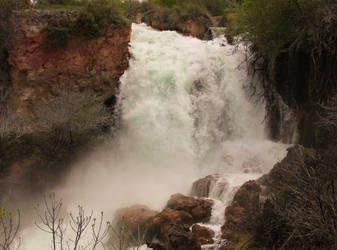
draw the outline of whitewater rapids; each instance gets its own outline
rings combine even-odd
[[[107,219],[111,219],[116,209],[135,204],[144,204],[153,209],[161,210],[171,195],[178,192],[188,194],[194,181],[209,174],[220,174],[228,183],[229,188],[222,197],[216,197],[224,203],[230,200],[235,189],[249,179],[255,179],[268,171],[278,161],[284,157],[287,145],[272,142],[266,138],[263,121],[265,113],[263,105],[253,105],[246,96],[244,86],[247,82],[245,69],[238,67],[242,59],[240,53],[233,54],[233,47],[227,44],[221,39],[207,42],[168,31],[158,32],[144,25],[133,24],[130,50],[131,54],[129,67],[121,79],[121,92],[119,98],[121,114],[121,127],[114,137],[75,165],[72,172],[56,191],[57,196],[62,197],[69,211],[74,209],[79,203],[89,211],[104,211]],[[21,233],[22,242],[20,250],[43,250],[50,249],[49,235],[41,232],[35,228],[27,228]],[[212,216],[223,221],[213,221],[212,224],[223,224],[224,216]]]

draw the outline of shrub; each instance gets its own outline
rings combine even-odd
[[[54,22],[49,24],[47,30],[48,34],[48,38],[52,46],[56,48],[63,48],[67,46],[68,41],[75,32],[79,30],[83,31],[89,39],[95,39],[102,36],[106,35],[110,25],[115,24],[123,25],[127,23],[127,22],[121,11],[121,4],[119,0],[93,0],[89,2],[82,2],[83,7],[81,9],[76,20],[73,20],[69,18],[64,18],[58,22]],[[49,0],[50,3],[63,3],[63,1],[55,1]],[[77,1],[73,2],[77,4]]]
[[[336,15],[337,9],[337,1],[330,1],[294,0],[290,1],[276,0],[245,0],[238,9],[238,17],[232,30],[242,38],[249,46],[249,62],[253,70],[261,72],[264,79],[262,88],[265,96],[271,96],[270,90],[276,86],[283,97],[288,105],[301,105],[307,101],[316,102],[325,102],[336,87],[337,71],[337,19]],[[289,101],[286,99],[295,99]]]
[[[37,2],[37,6],[40,7],[53,5],[68,6],[78,6],[82,5],[87,1],[85,0],[38,0]]]
[[[291,38],[295,33],[295,28],[293,24],[298,21],[298,11],[295,5],[288,3],[291,1],[275,0],[245,0],[239,10],[238,29],[237,31],[242,34],[246,35],[245,39],[249,40],[252,44],[251,51],[258,51],[268,58],[274,57],[280,53],[292,38]]]
[[[70,38],[74,31],[74,24],[70,19],[66,18],[64,18],[58,23],[53,24],[49,24],[47,28],[48,35],[47,36],[53,48],[62,48],[66,47]]]
[[[88,2],[84,8],[80,13],[77,22],[78,27],[84,29],[87,33],[88,37],[93,39],[102,36],[106,35],[107,31],[111,24],[118,24],[122,25],[127,23],[125,18],[123,17],[121,9],[121,3],[116,0],[93,0]]]
[[[67,88],[56,91],[57,96],[51,101],[39,107],[35,112],[35,127],[37,131],[43,134],[46,141],[52,147],[71,147],[79,145],[101,132],[112,123],[112,116],[109,110],[99,101],[97,96],[92,91],[74,92]]]
[[[208,19],[208,16],[204,9],[203,10],[202,6],[195,4],[184,4],[181,9],[180,16],[180,20],[184,21],[191,20],[201,20],[199,19],[204,18]]]

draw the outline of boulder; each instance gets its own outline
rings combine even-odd
[[[210,244],[214,243],[213,237],[215,236],[215,233],[210,229],[206,227],[196,224],[192,226],[192,233],[194,241],[199,245],[197,246],[201,246],[205,244]]]
[[[204,197],[209,197],[209,196],[211,189],[211,188],[217,180],[218,179],[216,175],[209,175],[205,177],[198,180],[193,183],[191,192],[191,196]]]
[[[225,212],[226,220],[225,224],[221,227],[222,234],[222,238],[232,241],[236,242],[240,239],[237,238],[238,233],[249,233],[254,225],[257,219],[260,214],[260,203],[259,196],[261,192],[260,186],[254,181],[248,181],[240,187],[235,195],[231,204],[226,208]]]
[[[142,205],[135,205],[133,206],[124,208],[117,210],[115,216],[114,220],[112,224],[114,230],[118,232],[121,228],[124,236],[128,241],[136,241],[145,244],[145,240],[147,232],[147,228],[149,227],[152,222],[152,220],[159,212],[150,209],[146,206]],[[112,238],[109,240],[113,240]]]
[[[223,193],[227,190],[228,186],[228,184],[226,180],[222,179],[220,175],[216,174],[212,175],[209,175],[194,182],[192,186],[191,195],[191,196],[202,197],[207,197],[220,198]]]
[[[208,199],[196,198],[185,196],[181,194],[173,194],[167,204],[167,208],[169,208],[180,211],[184,211],[188,213],[192,216],[192,221],[193,223],[202,222],[204,223],[209,221],[211,214],[213,203],[213,201]]]
[[[201,249],[196,238],[196,233],[191,232],[190,228],[193,224],[201,222],[205,223],[209,221],[211,214],[213,204],[213,200],[189,197],[181,194],[176,194],[171,196],[170,200],[167,203],[166,208],[152,219],[151,224],[148,229],[147,237],[146,238],[149,246],[155,250],[164,249],[192,249]]]

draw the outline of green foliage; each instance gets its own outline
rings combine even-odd
[[[245,39],[249,40],[252,44],[252,50],[261,52],[265,57],[274,57],[280,53],[291,40],[296,31],[296,27],[293,24],[298,22],[298,11],[295,5],[289,1],[279,0],[245,0],[239,10],[239,16],[237,24],[237,32],[246,35]]]
[[[78,16],[75,20],[70,18],[63,18],[61,21],[50,23],[47,28],[48,38],[52,46],[56,48],[62,48],[67,47],[68,41],[75,32],[81,31],[90,39],[95,39],[106,35],[109,28],[112,24],[125,25],[127,22],[121,10],[121,2],[118,0],[93,0],[89,2],[81,2],[82,6],[78,14]],[[55,1],[49,0],[49,3],[65,3],[70,4],[66,1]],[[77,1],[72,2],[77,4]]]
[[[209,15],[218,16],[223,15],[224,13],[225,8],[227,8],[229,4],[229,0],[178,0],[152,0],[151,2],[158,4],[158,5],[170,8],[177,6],[182,7],[187,5],[191,5],[198,6],[206,10],[211,14]]]
[[[152,0],[154,1],[150,1],[153,2],[159,5],[167,7],[173,7],[173,6],[178,4],[178,3],[182,1],[174,0]]]
[[[65,48],[67,45],[70,38],[74,31],[74,24],[71,20],[67,18],[63,18],[59,23],[53,24],[49,24],[47,28],[48,36],[48,38],[53,48]]]
[[[84,29],[87,33],[88,37],[93,39],[102,36],[106,35],[107,31],[111,24],[118,24],[123,25],[127,23],[122,13],[121,8],[121,2],[116,0],[94,0],[87,3],[82,11],[81,11],[77,20],[77,27]]]
[[[86,0],[38,0],[37,3],[37,7],[44,7],[52,5],[65,6],[80,6],[84,4],[85,4]]]
[[[264,79],[270,82],[263,81],[264,96],[271,96],[268,92],[271,88],[270,84],[273,80],[275,87],[288,94],[280,93],[289,106],[293,102],[302,105],[307,101],[316,102],[326,102],[336,88],[337,70],[337,2],[329,0],[293,0],[289,1],[279,0],[246,0],[238,8],[236,21],[230,29],[233,34],[240,34],[241,39],[249,44],[250,52],[250,62],[253,70],[261,72]],[[293,70],[298,67],[298,71]]]
[[[206,9],[214,16],[219,16],[224,15],[224,13],[225,9],[229,7],[229,1],[223,0],[207,0],[202,2]]]
[[[170,8],[154,4],[148,3],[144,3],[142,8],[144,15],[143,20],[148,23],[157,22],[164,24],[168,29],[179,30],[180,28],[180,24],[190,20],[196,21],[201,24],[208,26],[212,23],[211,22],[206,10],[202,6],[195,4],[191,2],[187,2],[185,3],[181,3]]]

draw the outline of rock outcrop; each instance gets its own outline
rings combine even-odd
[[[176,194],[171,196],[170,200],[168,201],[165,209],[160,213],[155,216],[149,229],[148,239],[148,243],[154,250],[165,249],[201,249],[199,243],[204,241],[195,239],[197,234],[192,232],[190,228],[193,224],[201,222],[205,223],[209,221],[213,204],[213,200],[188,197],[180,194]]]
[[[314,163],[316,152],[311,149],[307,149],[301,146],[297,145],[288,149],[288,154],[282,161],[274,165],[271,171],[256,181],[249,181],[242,185],[236,193],[231,204],[226,207],[225,213],[226,221],[221,230],[223,239],[227,239],[230,243],[227,249],[234,249],[243,244],[249,248],[249,246],[255,249],[260,249],[261,243],[265,247],[268,235],[258,235],[266,233],[260,230],[268,230],[264,228],[269,226],[266,221],[271,217],[273,222],[279,227],[284,226],[282,221],[277,221],[276,215],[273,211],[273,203],[270,201],[272,196],[275,203],[275,199],[282,203],[291,206],[291,202],[294,198],[290,194],[290,190],[285,189],[285,185],[294,186],[303,185],[299,181],[300,172],[307,166]],[[283,235],[285,231],[280,231],[277,236],[280,238],[285,237],[284,242],[289,236]],[[277,230],[275,226],[270,230]]]
[[[217,174],[213,174],[215,175],[209,175],[194,182],[192,186],[191,195],[192,196],[201,197],[205,197],[220,198],[222,194],[226,191],[228,187],[228,183],[219,175]]]
[[[170,200],[167,202],[167,206],[160,213],[151,210],[144,206],[139,205],[126,208],[117,211],[114,225],[122,225],[126,228],[125,237],[134,238],[140,231],[141,235],[145,234],[143,238],[142,244],[146,243],[147,245],[155,250],[163,249],[164,250],[201,250],[201,245],[213,242],[212,238],[215,234],[210,230],[195,223],[205,223],[209,221],[211,214],[213,204],[213,200],[188,197],[181,194],[176,194],[171,196]]]
[[[196,224],[192,226],[192,233],[193,237],[197,244],[199,246],[207,244],[211,244],[214,243],[213,237],[215,236],[215,233],[210,229],[206,227]]]
[[[112,224],[112,228],[113,232],[110,232],[110,241],[117,240],[113,237],[116,237],[115,232],[123,232],[123,238],[126,242],[132,246],[132,244],[145,244],[146,236],[148,229],[151,225],[153,218],[160,212],[149,209],[147,206],[141,205],[136,205],[124,208],[123,208],[116,211],[113,223]]]
[[[167,30],[173,30],[178,32],[184,35],[189,36],[195,37],[200,39],[204,39],[205,36],[210,27],[211,23],[208,24],[200,23],[197,21],[193,20],[189,20],[185,22],[183,22],[177,23],[173,28],[170,24],[162,22],[147,20],[145,19],[146,24],[147,24],[154,28],[155,29],[162,31]]]
[[[17,13],[17,27],[13,42],[12,48],[9,52],[10,75],[11,81],[10,104],[18,109],[29,110],[36,105],[45,101],[55,94],[55,89],[66,86],[73,90],[78,91],[86,89],[92,89],[104,100],[114,95],[118,90],[118,80],[127,68],[128,60],[128,46],[130,39],[131,29],[130,25],[111,26],[107,35],[94,40],[89,40],[83,33],[78,32],[70,37],[68,44],[65,48],[53,48],[50,43],[47,37],[47,28],[49,23],[63,18],[74,18],[77,12],[69,11],[40,11],[35,10]]]
[[[254,181],[248,181],[240,187],[235,195],[231,204],[226,208],[225,213],[226,220],[225,224],[221,227],[222,234],[222,238],[229,240],[232,244],[240,241],[243,234],[244,235],[249,234],[256,223],[256,221],[260,213],[260,206],[259,197],[261,190],[260,186]]]

